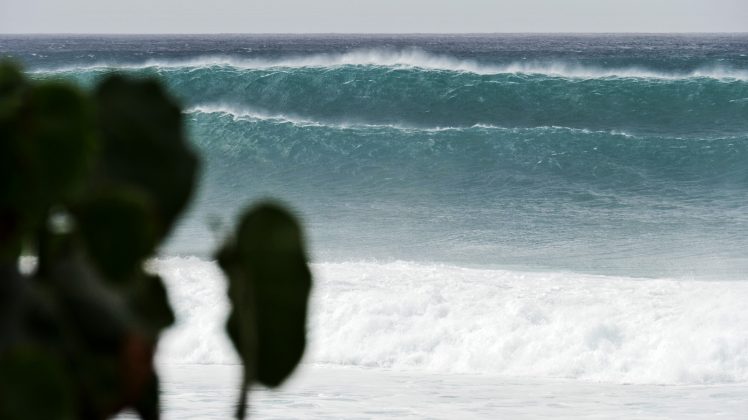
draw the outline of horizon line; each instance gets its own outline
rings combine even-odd
[[[733,31],[726,31],[668,32],[597,32],[591,31],[569,32],[554,32],[549,32],[0,32],[0,36],[11,35],[25,35],[38,36],[42,35],[93,36],[121,36],[125,35],[152,36],[178,36],[211,35],[215,36],[236,35],[273,35],[277,36],[284,35],[351,35],[355,36],[368,35],[390,36],[395,35],[518,35],[748,35],[748,31],[737,32]]]

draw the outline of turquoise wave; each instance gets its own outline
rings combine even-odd
[[[638,73],[609,71],[582,77],[585,73],[514,73],[482,74],[466,71],[375,65],[347,65],[328,67],[294,67],[242,68],[234,66],[203,66],[185,67],[181,65],[135,67],[124,71],[139,76],[156,76],[164,80],[175,94],[189,107],[207,103],[220,104],[236,109],[249,108],[261,113],[291,115],[311,121],[335,124],[390,124],[417,127],[466,127],[478,124],[512,127],[561,126],[597,130],[620,130],[634,133],[696,137],[715,137],[748,133],[748,81],[734,77],[722,78],[708,77],[694,71],[683,77],[647,77],[648,73]],[[112,69],[93,67],[60,73],[90,84]]]
[[[272,196],[294,204],[308,221],[320,260],[385,259],[392,258],[467,263],[491,261],[501,265],[648,276],[715,276],[721,278],[742,278],[748,267],[742,251],[748,248],[748,135],[699,139],[556,127],[511,128],[492,126],[417,128],[392,125],[328,124],[269,115],[237,114],[220,107],[202,107],[186,113],[192,138],[205,157],[207,172],[190,224],[195,231],[183,230],[175,248],[190,253],[190,245],[210,234],[198,228],[209,217],[230,215],[249,199]]]
[[[354,171],[346,175],[360,174],[367,168],[389,169],[391,173],[369,174],[375,180],[391,179],[395,173],[401,171],[399,178],[410,179],[420,175],[446,176],[475,175],[476,181],[492,179],[491,173],[515,174],[518,178],[536,178],[551,182],[582,181],[598,187],[607,185],[619,192],[631,188],[639,192],[648,185],[656,183],[681,183],[692,192],[699,185],[707,188],[716,185],[741,189],[748,186],[748,134],[701,139],[666,136],[636,135],[614,131],[599,131],[552,126],[519,128],[479,125],[464,127],[419,128],[393,125],[349,124],[326,124],[277,116],[232,113],[228,108],[194,108],[188,112],[198,144],[209,153],[224,153],[222,159],[243,162],[254,161],[282,167],[290,165],[320,172],[329,171],[333,168],[345,168]]]
[[[408,260],[631,276],[744,279],[748,269],[748,131],[748,80],[742,55],[728,51],[728,62],[680,50],[626,61],[613,53],[585,58],[587,65],[574,65],[537,52],[546,62],[504,61],[503,53],[480,62],[477,52],[464,59],[403,51],[387,54],[371,52],[333,53],[293,56],[275,51],[264,58],[249,53],[207,58],[190,51],[188,55],[130,64],[115,56],[111,65],[81,64],[76,58],[57,68],[35,67],[34,78],[65,77],[90,85],[111,71],[162,79],[183,104],[191,138],[204,157],[205,173],[193,208],[167,248],[169,253],[203,254],[215,220],[229,220],[247,201],[270,196],[293,204],[306,222],[317,261]],[[607,58],[620,60],[617,68]]]

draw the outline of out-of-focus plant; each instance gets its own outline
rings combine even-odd
[[[198,170],[198,159],[184,138],[180,108],[171,100],[157,81],[108,76],[90,93],[60,81],[30,81],[11,63],[0,63],[0,419],[105,419],[129,407],[144,419],[159,419],[159,381],[152,362],[160,332],[175,322],[162,279],[142,266],[169,233],[191,197]],[[220,265],[227,275],[232,310],[226,328],[244,366],[237,418],[244,418],[247,389],[255,381],[271,387],[281,384],[297,365],[304,351],[307,302],[311,281],[299,225],[287,211],[274,204],[260,204],[243,214],[236,234],[231,236],[216,254]],[[21,271],[22,254],[35,257],[34,269]]]

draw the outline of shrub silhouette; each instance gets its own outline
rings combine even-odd
[[[175,321],[161,277],[144,270],[143,265],[169,233],[191,197],[198,170],[198,159],[183,136],[181,111],[155,80],[131,80],[117,75],[105,78],[90,94],[64,82],[30,81],[11,63],[0,63],[0,419],[104,419],[130,407],[143,419],[159,419],[159,381],[152,362],[159,334]],[[311,282],[300,226],[288,212],[276,204],[264,203],[245,211],[236,233],[215,254],[229,282],[229,297],[233,307],[226,328],[244,366],[237,417],[244,418],[247,388],[255,381],[274,388],[294,370],[304,352],[307,303]],[[33,271],[19,270],[22,254],[37,256]]]

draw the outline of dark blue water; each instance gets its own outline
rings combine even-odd
[[[192,209],[164,252],[207,255],[215,243],[208,225],[219,219],[226,224],[245,203],[259,197],[276,197],[295,207],[309,229],[315,259],[322,261],[393,259],[627,275],[748,279],[748,35],[620,35],[368,36],[348,36],[0,37],[0,53],[22,61],[34,78],[62,77],[88,86],[111,71],[161,79],[184,106],[191,139],[204,159],[203,181]]]

